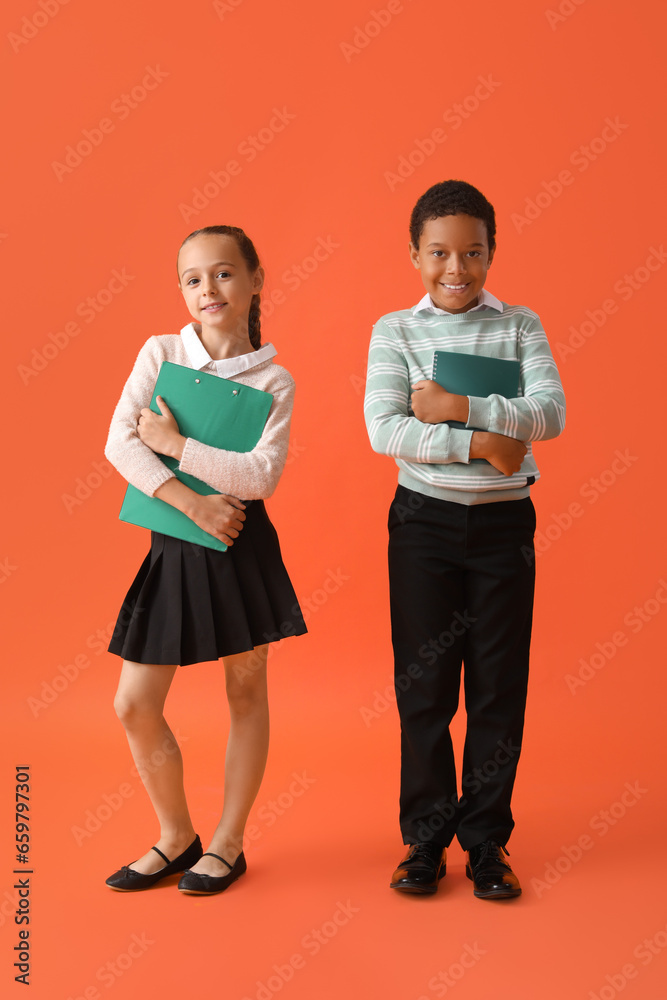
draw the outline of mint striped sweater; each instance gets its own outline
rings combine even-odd
[[[468,459],[473,429],[492,431],[527,442],[552,438],[561,433],[565,422],[565,399],[558,371],[538,315],[527,307],[502,304],[502,309],[486,308],[460,314],[438,313],[416,307],[386,314],[375,324],[371,337],[364,409],[369,438],[374,451],[394,457],[399,468],[398,483],[426,495],[469,505],[529,496],[528,477],[540,478],[530,445],[519,472],[507,478],[486,461]],[[431,379],[434,350],[442,350],[520,360],[520,396],[511,400],[495,394],[487,398],[471,397],[467,428],[450,428],[448,424],[423,424],[413,415],[410,405],[411,385],[421,379]]]

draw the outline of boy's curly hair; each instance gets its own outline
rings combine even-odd
[[[494,249],[496,230],[495,213],[492,205],[477,188],[467,182],[458,180],[447,180],[433,185],[419,198],[413,209],[410,220],[410,238],[414,247],[418,247],[425,222],[432,219],[450,215],[465,214],[479,219],[484,222],[487,231],[489,250]]]

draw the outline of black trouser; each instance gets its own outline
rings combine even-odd
[[[510,804],[523,733],[534,588],[534,549],[535,512],[530,498],[468,506],[432,498],[399,485],[389,513],[389,578],[396,693],[401,725],[400,825],[404,843],[432,841],[447,847],[455,834],[465,851],[488,838],[505,845],[514,825]],[[463,759],[462,789],[459,796],[449,725],[458,708],[462,661],[467,725]]]

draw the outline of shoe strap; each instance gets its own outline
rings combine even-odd
[[[233,866],[220,856],[212,852],[205,852],[201,857],[208,856],[212,856],[227,866],[232,871]]]
[[[160,857],[164,860],[166,864],[170,864],[171,862],[169,860],[162,851],[160,851],[157,847],[153,846],[152,850],[156,851]]]

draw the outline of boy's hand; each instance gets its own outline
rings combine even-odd
[[[245,512],[245,505],[239,499],[223,494],[213,494],[209,495],[197,495],[193,499],[187,512],[189,517],[201,528],[230,547],[241,531],[246,517]]]
[[[156,400],[161,413],[156,415],[150,408],[142,408],[137,428],[140,440],[156,453],[175,458],[180,461],[186,439],[181,435],[176,420],[166,403],[161,396],[157,396]]]
[[[438,423],[450,420],[466,423],[469,415],[469,402],[468,397],[448,392],[435,381],[423,379],[412,385],[411,404],[414,415],[422,422],[433,423]]]
[[[485,431],[474,431],[472,437],[470,451],[470,458],[481,458],[485,459],[500,472],[507,476],[519,472],[524,458],[527,452],[527,447],[525,443],[504,435]]]

